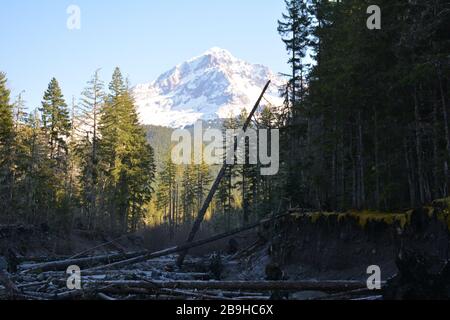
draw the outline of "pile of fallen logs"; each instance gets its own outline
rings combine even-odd
[[[176,256],[172,255],[135,264],[128,269],[116,270],[98,268],[94,270],[81,271],[81,290],[69,290],[67,286],[67,280],[69,276],[64,270],[56,270],[58,266],[63,266],[62,262],[52,262],[53,271],[37,269],[35,265],[31,264],[20,265],[19,273],[7,275],[4,271],[0,281],[3,286],[0,290],[0,297],[11,299],[60,300],[77,299],[100,299],[113,300],[160,299],[243,300],[268,300],[275,291],[297,292],[302,291],[318,291],[330,293],[337,293],[345,291],[353,292],[364,288],[364,283],[353,281],[218,281],[211,280],[211,274],[205,270],[205,258],[195,258],[188,256],[183,270],[178,270],[176,266]]]
[[[126,253],[122,251],[109,254],[86,256],[88,252],[69,258],[59,260],[31,261],[21,258],[20,263],[11,270],[6,259],[0,257],[0,299],[61,300],[86,299],[121,300],[155,299],[218,300],[264,300],[281,297],[287,297],[286,293],[312,291],[330,294],[330,299],[338,297],[346,298],[366,298],[374,295],[367,291],[365,282],[354,281],[294,281],[271,279],[260,281],[239,281],[234,279],[225,281],[211,280],[220,277],[216,268],[212,271],[212,266],[222,262],[225,268],[237,263],[240,253],[217,259],[217,255],[195,258],[187,255],[181,268],[177,263],[178,258],[175,254],[218,240],[228,238],[234,235],[272,222],[284,217],[281,215],[255,224],[206,239],[189,242],[185,244],[156,252],[145,251]],[[73,274],[66,271],[74,266],[79,267],[79,287],[72,288]]]
[[[232,280],[224,281],[211,280],[213,276],[208,264],[212,256],[196,257],[187,256],[182,269],[178,268],[176,264],[177,256],[172,254],[166,255],[160,252],[154,254],[155,258],[144,261],[140,258],[127,265],[119,264],[119,268],[110,267],[119,261],[126,261],[141,257],[141,253],[133,253],[123,254],[121,260],[117,254],[105,255],[37,263],[24,262],[18,266],[18,272],[11,274],[7,273],[4,262],[3,269],[0,273],[0,299],[53,300],[97,299],[108,300],[180,300],[267,300],[275,297],[274,292],[287,292],[318,291],[330,294],[330,299],[339,298],[355,298],[372,295],[365,288],[365,283],[354,281],[243,281]],[[71,275],[66,273],[66,268],[74,263],[79,263],[85,267],[81,272],[81,288],[73,290],[68,289],[68,280]],[[223,256],[222,261],[225,267],[239,263],[232,260],[233,256]],[[164,252],[177,251],[172,248]],[[88,263],[98,264],[94,267]]]

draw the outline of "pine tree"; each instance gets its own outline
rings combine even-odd
[[[58,181],[55,177],[53,168],[48,160],[48,155],[50,152],[47,137],[42,129],[42,123],[37,110],[28,116],[24,129],[22,142],[24,151],[20,157],[19,168],[23,173],[23,178],[17,187],[17,193],[24,196],[23,202],[24,202],[26,220],[31,224],[49,223],[51,216],[57,205],[56,200],[54,196]]]
[[[196,205],[196,211],[198,212],[202,206],[206,195],[209,190],[210,185],[212,181],[210,174],[209,166],[202,160],[202,163],[194,166],[194,175],[195,183],[194,188],[196,197],[195,201]]]
[[[48,137],[48,142],[50,149],[50,160],[55,162],[55,164],[60,171],[64,172],[67,161],[67,155],[68,151],[67,144],[67,140],[70,135],[71,124],[68,107],[65,101],[58,82],[54,77],[50,82],[47,90],[44,95],[41,108],[43,129]]]
[[[344,1],[310,1],[309,12],[314,22],[305,36],[309,39],[316,63],[308,73],[303,97],[297,98],[291,120],[282,122],[282,169],[287,162],[288,181],[285,187],[294,205],[317,208],[321,210],[384,209],[422,205],[437,197],[448,196],[449,152],[448,95],[449,89],[448,70],[449,66],[448,53],[449,36],[443,30],[448,29],[448,12],[445,1],[381,1],[378,6],[391,8],[383,11],[382,30],[369,30],[366,26],[368,1]],[[284,40],[292,40],[286,44],[293,44],[292,27],[302,23],[300,11],[301,0],[289,7],[280,32]],[[293,47],[287,47],[290,54]]]
[[[12,163],[13,163],[11,176],[12,192],[11,198],[16,216],[21,216],[20,218],[22,219],[27,210],[24,200],[23,193],[20,187],[27,175],[26,168],[24,165],[27,155],[27,151],[25,143],[29,129],[28,127],[27,120],[28,115],[25,111],[25,102],[23,99],[23,92],[19,94],[19,95],[13,105],[13,119],[14,123],[13,130],[13,142],[11,150]]]
[[[290,57],[288,63],[291,69],[291,74],[287,75],[289,79],[286,90],[286,104],[284,110],[284,120],[286,127],[286,132],[282,140],[283,157],[287,163],[290,172],[286,189],[288,196],[299,201],[306,188],[305,170],[307,170],[307,162],[304,157],[304,153],[299,152],[299,147],[303,147],[309,141],[306,128],[308,124],[307,108],[305,102],[307,95],[307,81],[310,67],[306,60],[308,51],[312,44],[311,30],[312,26],[312,14],[311,1],[307,0],[286,0],[286,13],[284,13],[281,21],[278,21],[278,31],[286,47],[287,52]]]
[[[183,173],[181,183],[182,190],[181,191],[181,201],[183,212],[183,223],[191,223],[195,215],[195,201],[196,197],[195,188],[196,181],[195,170],[195,166],[192,164],[183,167]]]
[[[151,185],[155,176],[154,152],[147,142],[144,129],[140,126],[136,109],[132,98],[118,67],[114,73],[109,87],[111,92],[101,113],[100,128],[101,143],[99,152],[101,172],[108,187],[105,191],[107,199],[107,210],[110,214],[111,228],[126,232],[130,227],[134,229],[144,215],[144,204],[150,201],[152,190]]]
[[[99,69],[94,74],[92,78],[88,83],[86,89],[82,92],[81,113],[76,119],[80,124],[77,133],[82,136],[76,148],[80,155],[81,175],[80,179],[82,187],[82,193],[84,206],[86,210],[88,218],[88,227],[95,228],[97,223],[102,221],[96,221],[104,217],[98,217],[99,213],[99,196],[101,191],[99,184],[99,167],[100,163],[99,158],[99,147],[100,141],[99,128],[100,112],[104,105],[104,99],[105,95],[103,91],[104,84],[99,77]]]
[[[10,102],[10,91],[6,85],[7,80],[5,74],[0,72],[0,201],[3,205],[3,212],[7,213],[11,210],[13,186],[12,177],[12,166],[13,166],[11,154],[13,143],[13,117],[12,106]]]
[[[177,167],[173,162],[170,155],[167,155],[162,169],[159,173],[156,204],[159,210],[163,210],[165,219],[169,226],[169,231],[170,239],[173,239],[175,230],[175,226],[176,218],[175,219],[176,206],[175,195],[177,183]]]
[[[219,187],[216,194],[216,201],[219,205],[219,208],[224,216],[226,223],[227,229],[231,229],[232,225],[232,215],[236,204],[234,192],[234,182],[236,177],[238,173],[235,164],[226,164],[225,170],[225,174],[223,178],[220,183]],[[236,118],[231,114],[228,118],[224,120],[223,127],[224,135],[226,138],[226,130],[234,130],[238,129],[238,123]],[[224,162],[227,152],[226,146],[223,153],[224,157]],[[236,157],[232,161],[237,161]]]
[[[235,166],[236,168],[238,178],[234,185],[240,191],[242,202],[243,223],[247,225],[250,221],[250,217],[252,213],[252,209],[256,206],[258,189],[257,176],[257,165],[250,163],[250,154],[252,151],[254,155],[257,152],[247,140],[242,142],[245,149],[242,155],[238,155],[241,164]],[[238,127],[242,127],[248,116],[247,110],[243,109],[237,119]],[[248,127],[252,129],[252,126]]]
[[[298,100],[303,98],[305,91],[305,79],[308,65],[304,62],[310,42],[310,34],[311,20],[309,4],[309,0],[285,0],[286,8],[287,12],[283,14],[283,19],[278,22],[278,31],[283,38],[282,39],[285,44],[290,57],[288,62],[291,68],[292,73],[290,77],[288,88],[290,93],[290,104],[294,109]]]

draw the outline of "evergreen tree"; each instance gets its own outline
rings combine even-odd
[[[105,95],[103,91],[104,84],[99,77],[99,70],[97,70],[85,89],[82,94],[81,109],[82,114],[77,119],[80,123],[78,131],[82,136],[78,143],[77,150],[80,155],[81,175],[80,179],[82,188],[83,203],[87,213],[89,223],[88,224],[89,227],[95,227],[98,219],[104,217],[97,217],[99,213],[99,196],[100,192],[99,177],[99,167],[100,163],[99,158],[99,146],[100,142],[99,127],[100,113],[104,105],[104,99]]]
[[[10,91],[6,85],[7,80],[5,74],[0,72],[0,202],[3,203],[3,212],[7,213],[11,210],[13,186],[12,177],[12,166],[13,166],[11,154],[13,143],[13,117],[12,106],[10,102]]]
[[[448,1],[416,1],[412,2],[396,1],[381,1],[378,6],[391,8],[383,11],[382,30],[369,30],[366,26],[369,1],[348,0],[336,2],[322,1],[310,1],[310,12],[314,22],[307,37],[312,40],[313,57],[316,61],[309,74],[303,97],[298,99],[294,108],[300,113],[290,121],[285,121],[282,129],[283,149],[296,152],[282,152],[282,163],[289,163],[287,189],[293,203],[303,207],[314,207],[322,210],[373,209],[388,209],[425,204],[436,198],[448,195],[448,117],[448,103],[449,81],[443,70],[448,70],[448,34],[441,31],[448,27]],[[297,17],[299,25],[302,19]]]
[[[196,183],[195,166],[191,164],[184,167],[183,172],[181,183],[182,190],[181,193],[181,201],[183,212],[183,223],[187,223],[190,224],[195,216],[195,208],[196,210],[195,202],[196,196],[195,187]]]
[[[237,170],[235,164],[226,164],[225,170],[225,174],[223,178],[220,183],[219,187],[216,194],[216,202],[220,205],[218,206],[225,218],[227,229],[230,229],[232,226],[232,215],[236,204],[235,197],[233,192],[234,188],[234,182],[237,175]],[[234,130],[238,129],[238,122],[236,118],[231,114],[226,120],[225,118],[223,125],[224,137],[226,137],[226,130]],[[223,151],[224,158],[224,162],[228,151],[225,146],[224,153]],[[234,161],[237,161],[237,158],[235,157]],[[224,141],[226,145],[227,141]]]
[[[139,123],[136,109],[131,95],[126,86],[119,69],[116,69],[109,87],[111,91],[106,103],[101,113],[100,128],[101,143],[99,153],[101,161],[101,171],[107,186],[106,195],[108,199],[107,209],[110,215],[112,227],[123,232],[135,228],[144,215],[144,204],[150,201],[152,190],[151,185],[154,179],[155,173],[154,153],[152,148],[148,145],[145,132]]]
[[[58,82],[55,78],[52,78],[44,95],[40,110],[42,114],[42,125],[44,130],[48,137],[48,142],[50,149],[50,160],[55,162],[55,164],[60,171],[64,172],[67,161],[67,155],[68,151],[67,144],[67,140],[70,134],[71,124],[68,107],[65,101]]]
[[[290,56],[288,62],[291,68],[292,73],[290,77],[288,88],[290,93],[290,105],[294,108],[298,100],[303,98],[305,87],[305,80],[308,65],[305,62],[308,47],[310,44],[310,36],[311,18],[309,4],[309,0],[285,0],[286,8],[286,13],[283,13],[282,20],[278,21],[278,31],[282,37],[282,39]]]
[[[204,199],[207,194],[209,190],[210,185],[212,181],[210,174],[209,167],[206,163],[202,161],[202,163],[194,166],[194,176],[195,181],[194,188],[196,197],[195,201],[196,205],[196,211],[198,212],[203,205]]]
[[[175,217],[176,209],[176,203],[175,198],[177,187],[177,167],[173,162],[170,153],[166,158],[162,169],[159,173],[156,204],[159,210],[163,210],[165,219],[169,226],[169,231],[170,239],[173,239],[175,230],[176,216]]]
[[[307,56],[308,50],[312,44],[311,30],[312,26],[312,9],[310,0],[285,0],[286,6],[286,13],[283,13],[282,20],[278,22],[278,31],[281,36],[290,57],[288,61],[291,71],[286,89],[285,106],[283,113],[284,120],[286,128],[282,141],[284,147],[282,148],[286,162],[290,172],[286,188],[288,196],[299,199],[306,190],[305,170],[307,170],[308,165],[303,153],[297,151],[310,141],[307,136],[308,119],[305,105],[305,101],[307,93],[307,80],[310,67],[306,60]]]

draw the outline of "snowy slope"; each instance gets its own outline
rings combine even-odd
[[[175,67],[171,70],[163,74],[155,81],[151,83],[138,85],[133,89],[133,93],[142,123],[147,124],[174,127],[183,127],[192,124],[199,119],[211,120],[236,116],[245,108],[250,111],[268,79],[273,81],[265,97],[275,105],[281,104],[282,100],[279,96],[278,90],[282,83],[280,78],[263,65],[254,65],[234,57],[226,50],[218,48],[212,48],[202,55],[187,61]]]

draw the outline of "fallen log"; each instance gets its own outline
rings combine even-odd
[[[277,216],[266,219],[254,224],[231,231],[208,238],[188,243],[170,248],[160,251],[145,254],[128,259],[112,263],[103,266],[93,267],[87,271],[97,270],[101,270],[115,268],[120,268],[126,266],[165,256],[176,253],[181,252],[213,242],[227,238],[235,235],[258,227],[265,224],[282,218],[291,215],[289,214],[285,214]]]
[[[117,299],[110,297],[107,295],[103,293],[100,292],[97,294],[100,299],[108,301],[116,301]]]
[[[85,287],[92,291],[101,286],[113,286],[117,288],[121,287],[126,288],[142,288],[150,290],[167,289],[173,289],[222,290],[229,290],[274,291],[278,290],[291,291],[309,291],[338,292],[349,291],[366,288],[366,283],[358,281],[126,281],[103,281],[84,281]]]
[[[17,285],[17,288],[21,290],[32,287],[35,287],[44,285],[48,283],[48,281],[41,281],[39,282],[35,282],[25,283]]]
[[[132,257],[140,256],[147,251],[142,251],[140,252],[129,253],[123,254],[124,253],[108,254],[99,256],[95,256],[75,259],[69,259],[42,263],[21,265],[20,267],[21,273],[27,273],[39,270],[40,272],[49,271],[65,270],[68,267],[72,265],[76,265],[81,268],[87,266],[94,265],[102,263],[109,263],[113,261],[123,260],[124,258],[128,259]]]
[[[366,297],[370,295],[373,295],[373,290],[370,290],[366,288],[362,289],[360,289],[332,294],[322,297],[308,299],[311,300],[349,300],[354,299],[361,296]]]
[[[233,300],[245,300],[243,301],[252,300],[260,300],[258,301],[270,300],[270,297],[268,296],[262,296],[256,295],[258,296],[243,296],[234,298]]]
[[[206,273],[194,272],[188,272],[184,273],[178,272],[170,272],[162,271],[154,269],[144,270],[146,271],[140,270],[88,270],[82,271],[83,278],[95,277],[99,277],[99,276],[111,278],[125,276],[132,276],[148,278],[159,277],[172,278],[180,280],[210,280],[210,274]],[[67,277],[65,271],[48,271],[41,274],[42,277],[49,278],[58,278],[56,279]],[[31,286],[34,284],[23,284],[26,286]],[[40,283],[45,284],[46,282],[37,282],[36,284]]]
[[[263,297],[261,298],[268,297],[266,293],[249,292],[241,291],[242,292],[237,291],[233,291],[213,290],[204,290],[206,291],[202,291],[202,293],[213,295],[223,295],[221,296],[232,298],[249,296],[252,297]]]
[[[208,294],[204,293],[187,291],[182,290],[170,289],[161,289],[160,292],[166,293],[170,295],[187,297],[191,297],[200,299],[205,300],[234,300],[231,298],[229,298],[221,296]]]
[[[383,296],[381,295],[377,295],[375,296],[364,297],[362,298],[351,299],[351,301],[379,301],[383,300]]]

